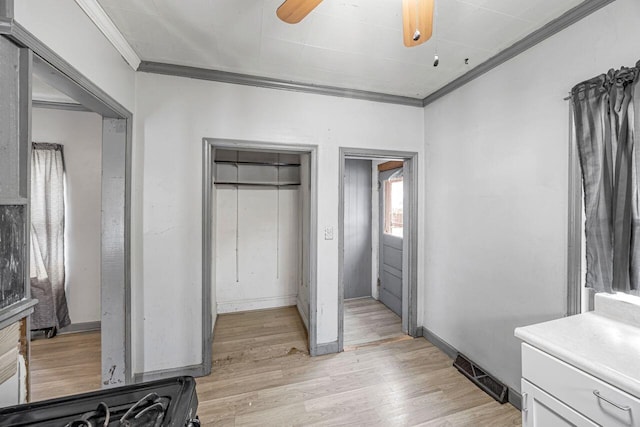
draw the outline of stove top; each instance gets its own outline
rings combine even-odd
[[[200,425],[196,415],[197,401],[194,377],[177,377],[170,379],[126,386],[43,401],[0,409],[0,426],[67,427],[195,427]]]

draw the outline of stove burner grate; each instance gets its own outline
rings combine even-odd
[[[95,410],[83,414],[80,418],[67,423],[65,427],[115,427],[119,426],[124,427],[161,427],[170,399],[166,397],[160,397],[157,393],[153,392],[145,396],[133,405],[122,405],[111,408],[104,402],[100,402]],[[113,416],[113,422],[110,422]]]
[[[183,376],[137,384],[133,384],[37,402],[24,404],[0,409],[0,426],[31,427],[195,427],[200,425],[197,415],[198,401],[193,377]]]

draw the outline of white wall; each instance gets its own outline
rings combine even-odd
[[[337,341],[338,263],[338,169],[339,147],[363,147],[424,152],[423,111],[418,108],[283,91],[140,73],[136,83],[136,132],[134,136],[134,150],[144,153],[144,158],[134,162],[134,169],[143,168],[143,237],[144,251],[143,340],[135,349],[135,372],[156,370],[200,363],[200,337],[201,253],[202,137],[225,138],[299,144],[318,145],[318,289],[318,343]],[[336,240],[322,240],[323,229],[333,227]],[[423,233],[423,216],[420,208],[419,229]],[[419,282],[424,273],[419,269]]]
[[[520,343],[512,336],[515,327],[562,316],[565,311],[566,280],[569,104],[563,99],[575,84],[615,67],[634,65],[639,58],[638,41],[640,37],[640,3],[636,0],[618,0],[574,25],[425,108],[425,132],[427,167],[427,216],[425,261],[427,274],[424,301],[424,326],[514,388],[520,390]]]
[[[299,189],[295,187],[286,187],[279,189],[267,187],[232,186],[220,185],[216,188],[216,236],[215,277],[217,308],[217,313],[223,313],[290,306],[296,305],[298,288],[300,281],[300,234]]]
[[[32,139],[36,142],[58,143],[63,145],[66,174],[66,276],[66,293],[70,317],[73,324],[100,321],[101,218],[101,169],[102,117],[94,113],[56,110],[34,108],[32,115]]]

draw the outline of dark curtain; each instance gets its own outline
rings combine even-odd
[[[640,212],[638,205],[640,147],[633,144],[637,141],[640,146],[640,86],[639,81],[640,60],[635,67],[613,70],[577,85],[572,90],[571,96],[573,105],[577,144],[582,172],[585,204],[586,260],[587,265],[586,286],[598,292],[622,292],[638,294],[640,287]]]
[[[64,234],[65,222],[64,187],[64,166],[62,146],[57,144],[33,143],[31,166],[31,237],[30,272],[32,296],[39,300],[31,317],[31,329],[52,328],[60,328],[68,326],[70,322],[65,291]]]

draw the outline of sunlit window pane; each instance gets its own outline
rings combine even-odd
[[[384,205],[385,213],[384,233],[400,237],[403,237],[403,178],[396,178],[385,181],[384,189],[385,193],[385,201]]]

